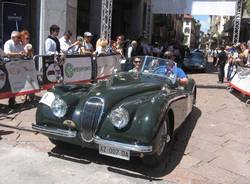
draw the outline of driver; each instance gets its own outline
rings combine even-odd
[[[129,72],[133,72],[137,73],[140,72],[141,60],[141,58],[139,57],[135,57],[133,61],[134,68],[131,70],[129,70]]]
[[[174,61],[174,57],[172,52],[170,51],[166,51],[164,54],[164,58],[168,60],[167,69],[168,67],[167,71],[168,70],[167,72],[171,71],[176,76],[177,80],[181,86],[184,86],[188,84],[188,80],[187,76],[183,70],[181,68],[177,67],[175,62]]]

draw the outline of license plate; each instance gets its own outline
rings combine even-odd
[[[99,152],[100,154],[113,157],[126,160],[130,160],[130,151],[116,148],[102,145],[99,145]]]

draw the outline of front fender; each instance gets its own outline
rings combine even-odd
[[[99,131],[97,133],[98,136],[104,139],[112,140],[113,141],[117,141],[125,143],[143,145],[152,145],[162,121],[161,121],[165,113],[165,109],[167,102],[166,98],[164,98],[159,94],[150,96],[145,99],[141,99],[124,103],[120,103],[116,105],[113,109],[117,108],[121,106],[126,109],[127,109],[130,115],[130,120],[127,126],[120,130],[113,126],[110,119],[110,115],[107,115],[100,127]]]

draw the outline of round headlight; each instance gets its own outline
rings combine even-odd
[[[55,116],[59,118],[61,118],[66,114],[67,110],[67,106],[66,104],[62,99],[56,98],[53,102],[51,106],[52,111]]]
[[[129,114],[127,110],[123,108],[119,107],[121,108],[118,108],[112,111],[110,115],[110,118],[112,123],[116,128],[121,129],[123,128],[128,124],[129,120]]]

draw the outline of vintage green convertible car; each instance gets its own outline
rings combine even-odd
[[[100,81],[94,84],[69,84],[59,85],[46,93],[42,98],[38,105],[36,115],[36,124],[33,124],[33,129],[48,136],[51,142],[57,145],[65,142],[99,150],[99,154],[127,160],[134,156],[141,157],[145,164],[154,166],[160,163],[167,158],[167,152],[171,147],[173,136],[175,132],[192,110],[194,104],[196,99],[196,88],[194,79],[189,79],[189,84],[184,87],[179,85],[176,81],[176,77],[166,75],[165,70],[169,65],[169,61],[159,58],[146,56],[141,58],[142,62],[140,72],[117,72],[105,80]]]

